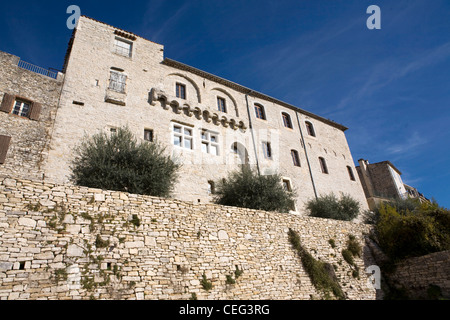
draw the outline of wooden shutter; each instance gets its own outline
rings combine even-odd
[[[7,93],[5,93],[1,104],[0,107],[0,111],[8,113],[10,113],[13,106],[14,100],[15,100],[15,96]]]
[[[36,120],[36,122],[39,118],[40,113],[42,108],[42,105],[39,103],[33,102],[31,106],[31,107],[29,118],[32,120]]]
[[[5,162],[6,156],[9,146],[11,138],[12,137],[8,136],[0,135],[0,164],[2,164]]]

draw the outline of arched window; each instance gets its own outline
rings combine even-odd
[[[348,173],[350,178],[350,180],[355,181],[355,177],[353,173],[352,168],[349,166],[347,166]]]
[[[291,119],[289,114],[284,112],[282,114],[282,118],[284,126],[285,127],[292,129],[293,128]]]
[[[308,134],[311,136],[315,137],[316,135],[313,124],[311,122],[307,121],[305,123],[307,130]]]
[[[300,161],[298,152],[295,150],[291,150],[291,155],[294,166],[296,166],[300,167]]]
[[[266,116],[265,114],[264,107],[262,105],[256,104],[254,105],[256,117],[259,119],[266,120]]]
[[[323,157],[319,157],[319,160],[321,168],[322,173],[328,174],[329,173],[328,170],[326,162],[324,158]]]

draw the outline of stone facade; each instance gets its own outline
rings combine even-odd
[[[57,80],[25,69],[18,67],[19,57],[0,51],[0,102],[1,106],[0,115],[0,136],[9,137],[9,143],[5,144],[0,143],[0,152],[6,155],[0,166],[0,174],[11,174],[17,177],[32,179],[43,179],[44,172],[43,165],[47,156],[50,139],[63,81],[63,74],[59,74]],[[14,107],[17,101],[23,101],[36,111],[29,110],[28,115],[21,116],[14,114]]]
[[[315,258],[332,264],[340,284],[348,299],[375,299],[378,291],[368,284],[368,276],[363,272],[367,266],[374,264],[370,251],[364,245],[364,236],[371,230],[368,225],[339,221],[207,204],[196,205],[189,202],[67,185],[60,185],[1,177],[0,182],[0,299],[160,299],[190,299],[194,293],[198,299],[309,299],[322,297],[313,286],[298,257],[288,240],[288,229],[291,228],[299,233],[303,245]],[[364,248],[362,257],[354,259],[360,270],[359,278],[352,277],[352,268],[344,261],[341,253],[351,233]],[[203,273],[213,286],[208,292],[201,285]],[[231,276],[236,282],[227,284],[227,276]],[[235,274],[236,268],[243,272],[237,279]],[[330,245],[329,239],[334,239],[335,248]]]
[[[268,96],[202,71],[164,57],[163,46],[87,17],[81,17],[70,44],[66,58],[65,71],[66,78],[61,98],[48,158],[45,167],[47,182],[68,183],[70,176],[70,162],[73,158],[73,148],[86,136],[126,125],[137,137],[144,139],[144,130],[151,130],[153,137],[166,146],[168,152],[183,164],[174,194],[178,199],[203,203],[211,202],[211,182],[217,182],[244,163],[259,168],[262,174],[280,173],[298,193],[296,211],[301,214],[304,210],[304,203],[316,195],[348,193],[360,202],[363,210],[368,206],[359,179],[351,179],[348,168],[357,176],[343,126]],[[174,126],[191,135],[180,138],[190,140],[188,148],[173,145],[177,137]],[[256,118],[255,105],[263,106],[265,119]],[[266,141],[270,143],[271,158],[265,158],[263,146]],[[294,166],[291,151],[295,150],[299,157],[300,166]],[[328,173],[322,173],[319,156],[326,161]],[[314,126],[315,136],[309,135],[306,127],[307,121]],[[217,110],[219,97],[226,108],[225,112]],[[183,87],[184,96],[177,96],[177,85]],[[122,47],[116,45],[120,41]]]
[[[416,198],[423,202],[428,202],[430,201],[426,198],[414,188],[403,183],[401,176],[402,173],[389,161],[384,161],[376,163],[369,163],[368,160],[360,159],[358,161],[360,165],[356,167],[357,172],[367,199],[368,205],[371,210],[375,209],[380,203],[394,199]]]

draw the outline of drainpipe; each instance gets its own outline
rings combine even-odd
[[[302,141],[302,144],[305,151],[305,154],[309,170],[311,180],[315,196],[316,200],[318,197],[312,172],[308,155],[307,150],[307,149],[303,135],[299,118],[298,113],[299,112],[295,111],[298,124]]]
[[[261,175],[260,170],[257,152],[255,138],[252,123],[250,111],[249,107],[248,96],[250,94],[254,91],[250,90],[245,96],[248,115],[249,121],[249,127],[251,132],[253,144],[255,155],[256,163],[257,167],[258,175]]]

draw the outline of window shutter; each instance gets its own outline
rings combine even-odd
[[[0,164],[3,164],[5,161],[11,138],[12,137],[8,136],[0,135]]]
[[[32,104],[29,118],[32,120],[36,120],[36,122],[39,118],[42,107],[43,106],[39,103],[33,102]]]
[[[10,113],[15,99],[15,96],[7,93],[5,93],[1,104],[0,107],[0,111],[8,113]]]

